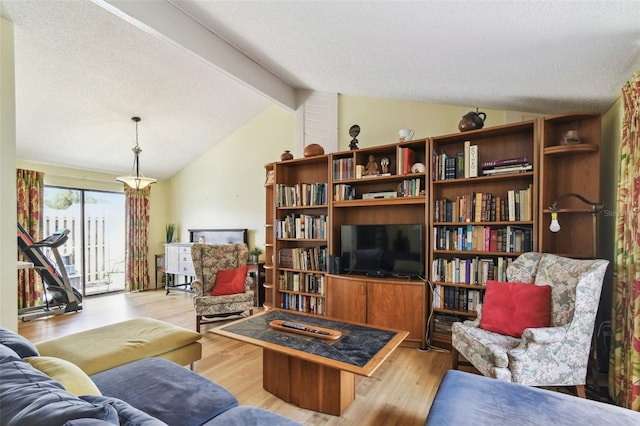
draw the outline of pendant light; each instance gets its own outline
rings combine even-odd
[[[142,150],[139,146],[138,141],[138,124],[142,119],[139,117],[135,116],[131,118],[136,124],[136,145],[132,150],[134,153],[134,163],[130,175],[118,177],[116,180],[121,182],[133,189],[140,190],[158,181],[156,179],[144,177],[140,170],[139,161],[139,155]]]

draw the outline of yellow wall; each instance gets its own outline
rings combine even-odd
[[[15,171],[16,139],[15,110],[13,26],[10,22],[0,17],[0,188],[1,192],[0,201],[0,326],[17,331],[17,308],[16,231],[17,212],[16,207],[16,175]]]
[[[284,149],[292,149],[295,142],[295,113],[274,105],[210,150],[173,177],[170,182],[170,190],[171,208],[170,221],[177,224],[180,241],[189,241],[188,229],[232,228],[247,228],[249,232],[249,247],[264,247],[264,231],[265,202],[264,189],[265,173],[264,164],[278,160]]]
[[[358,137],[358,147],[362,148],[398,142],[398,129],[410,128],[415,130],[414,139],[459,132],[457,125],[462,117],[470,111],[475,111],[476,108],[445,105],[431,104],[420,102],[373,98],[369,97],[339,95],[338,142],[339,150],[348,150],[351,139],[349,135],[349,128],[356,123],[360,126],[361,131]],[[507,112],[480,108],[487,116],[484,128],[507,123]]]
[[[623,104],[621,96],[608,111],[602,116],[601,127],[601,172],[600,176],[601,198],[605,205],[604,211],[599,215],[598,244],[597,257],[611,261],[604,280],[597,321],[597,325],[610,321],[611,310],[613,298],[613,262],[615,258],[615,230],[617,185],[620,168],[620,150],[623,109]],[[607,368],[606,359],[604,365],[600,368]],[[600,330],[598,326],[596,333]],[[600,365],[603,362],[599,360]]]
[[[623,110],[623,104],[621,96],[612,107],[602,116],[601,127],[601,172],[600,176],[601,194],[602,200],[605,205],[605,209],[599,220],[599,233],[598,256],[613,261],[615,222],[616,197],[618,177],[620,169],[620,150]]]

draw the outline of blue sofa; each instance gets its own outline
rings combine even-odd
[[[145,358],[88,376],[78,367],[68,361],[40,356],[35,346],[21,336],[9,330],[0,328],[0,420],[0,424],[31,425],[35,424],[80,426],[89,425],[138,425],[142,426],[173,425],[221,425],[230,426],[263,425],[294,426],[299,424],[271,412],[254,407],[239,406],[236,398],[224,388],[196,373],[165,359],[157,358]]]
[[[581,398],[553,391],[516,384],[460,371],[448,370],[436,394],[425,424],[434,426],[463,425],[487,426],[538,425],[568,426],[589,425],[640,425],[640,413],[613,405]]]

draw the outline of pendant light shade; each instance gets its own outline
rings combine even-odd
[[[138,143],[138,124],[142,119],[139,117],[132,117],[132,121],[136,122],[136,145],[132,150],[134,153],[134,163],[130,175],[118,177],[116,180],[121,182],[133,189],[140,190],[158,181],[155,179],[145,177],[140,170],[139,161],[139,155],[142,151]]]

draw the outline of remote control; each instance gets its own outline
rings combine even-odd
[[[283,322],[282,325],[284,327],[291,328],[304,331],[307,331],[307,328],[301,325],[289,322]]]
[[[312,329],[295,323],[287,322],[283,322],[282,325],[284,327],[295,329],[303,331],[310,332],[317,334],[325,335],[329,335],[331,334],[327,332],[322,330]]]

